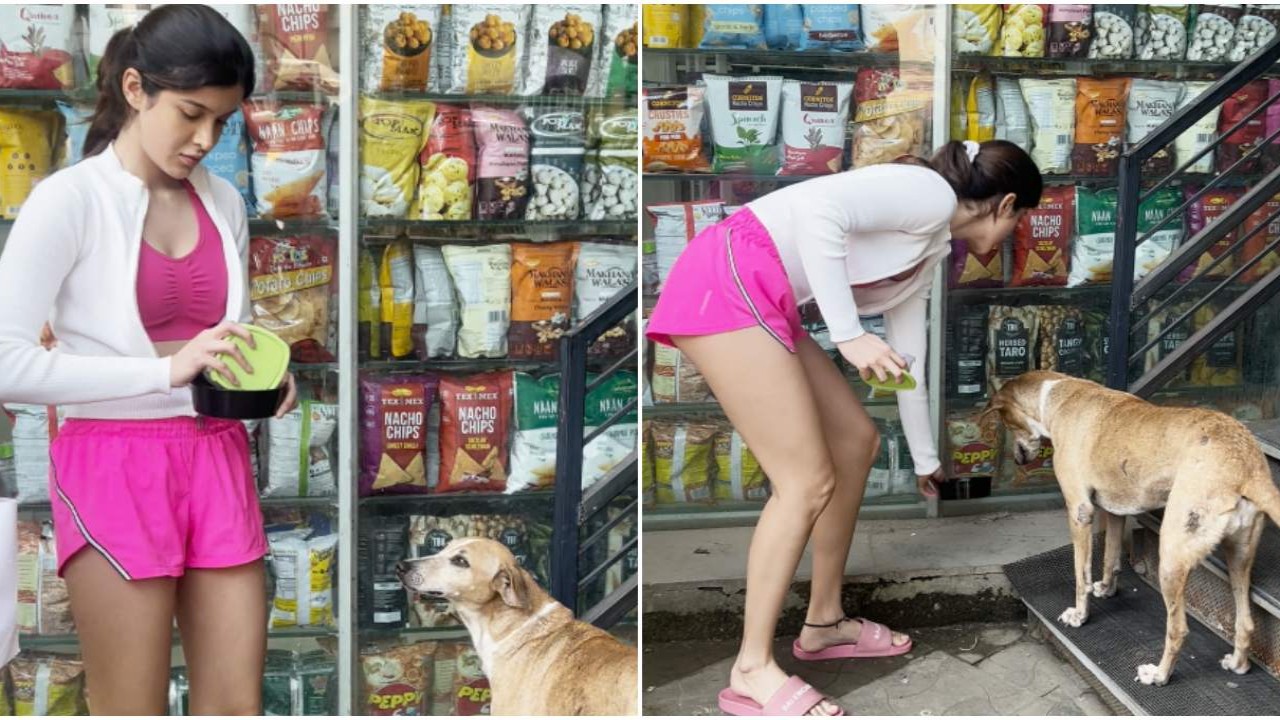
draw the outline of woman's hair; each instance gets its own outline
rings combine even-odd
[[[122,80],[126,69],[133,68],[140,73],[143,91],[150,97],[162,90],[193,90],[209,86],[242,88],[245,98],[250,95],[255,85],[254,60],[252,50],[242,35],[225,17],[207,6],[168,4],[150,11],[133,27],[119,30],[111,37],[99,64],[97,81],[98,99],[85,140],[85,156],[99,154],[116,138],[134,112],[123,93]]]
[[[1043,186],[1040,170],[1028,154],[1015,144],[1004,140],[991,140],[980,143],[977,155],[970,162],[964,142],[952,141],[945,144],[928,160],[911,156],[902,157],[896,162],[928,167],[941,175],[951,186],[959,199],[980,203],[995,203],[1008,194],[1016,195],[1014,209],[1030,209],[1039,204]]]

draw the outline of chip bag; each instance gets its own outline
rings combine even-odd
[[[1020,220],[1015,231],[1015,265],[1012,281],[1012,286],[1066,286],[1068,279],[1068,247],[1074,227],[1074,188],[1067,186],[1052,186],[1044,189],[1039,207],[1027,211]]]
[[[1067,285],[1071,287],[1094,283],[1106,283],[1111,282],[1115,242],[1115,228],[1118,197],[1116,189],[1096,190],[1078,185],[1075,189],[1076,195],[1076,234],[1072,246],[1071,268]]]
[[[487,6],[458,4],[451,6],[451,28],[453,55],[443,67],[447,77],[446,92],[454,94],[485,94],[504,95],[514,92],[521,72],[520,64],[525,60],[529,20],[534,5],[491,5]]]
[[[924,155],[925,131],[928,121],[928,110],[931,100],[931,90],[923,87],[910,87],[902,83],[898,69],[860,68],[857,74],[854,93],[855,101],[852,160],[852,168],[892,162],[903,155]]]
[[[333,283],[336,252],[333,238],[317,236],[273,236],[251,238],[249,253],[250,298],[252,305],[253,323],[273,332],[290,345],[292,361],[303,363],[333,362],[335,358],[328,348],[330,322],[329,302],[334,291]]]
[[[839,172],[843,165],[844,141],[853,87],[852,83],[830,82],[809,82],[797,80],[785,80],[782,89],[782,161],[779,175],[815,175]]]
[[[818,50],[855,51],[863,48],[860,20],[859,6],[855,4],[804,4],[803,9],[803,27],[799,39],[799,50]],[[766,17],[773,6],[766,5]]]
[[[1125,114],[1129,84],[1128,78],[1100,80],[1089,78],[1079,78],[1076,82],[1076,113],[1071,165],[1074,173],[1084,175],[1115,176],[1117,169],[1126,129]]]
[[[1280,239],[1280,217],[1272,218],[1273,214],[1280,212],[1280,196],[1276,196],[1266,202],[1246,219],[1243,230],[1248,237],[1238,259],[1241,267],[1261,255],[1260,259],[1242,274],[1241,281],[1248,283],[1256,282],[1280,265],[1280,249],[1265,250],[1268,246]]]
[[[698,48],[726,48],[763,50],[767,49],[763,28],[764,5],[760,4],[721,4],[719,5],[692,5],[693,19],[692,24],[699,39]]]
[[[465,107],[437,104],[434,117],[427,135],[427,142],[419,158],[420,178],[410,217],[423,220],[470,220],[473,216],[474,185],[476,180],[477,152],[471,111]]]
[[[360,382],[361,421],[359,493],[361,497],[388,494],[423,494],[428,492],[427,445],[432,439],[428,434],[428,418],[440,382],[435,376],[421,375],[363,377]]]
[[[339,77],[333,66],[332,55],[328,46],[330,25],[329,13],[335,6],[323,4],[259,4],[258,8],[260,40],[267,58],[267,65],[271,86],[278,90],[319,91],[327,93],[336,92],[339,86]]]
[[[998,246],[984,254],[978,254],[970,251],[966,241],[952,237],[951,267],[949,288],[998,288],[1003,286],[1003,269],[1002,248]]]
[[[299,103],[287,103],[261,98],[245,101],[243,108],[253,147],[251,162],[254,192],[257,199],[259,216],[276,218],[325,216],[327,158],[323,122],[325,110],[324,106]]]
[[[440,483],[436,491],[442,493],[472,491],[502,492],[506,490],[513,374],[508,371],[460,377],[444,377],[439,385],[442,410],[440,436],[441,460]]]
[[[372,88],[384,92],[406,91],[427,92],[432,66],[432,50],[441,28],[441,5],[373,4],[362,8],[362,47],[364,51],[364,79]]]
[[[953,10],[952,36],[956,54],[969,55],[991,55],[1000,33],[1003,13],[1000,4],[955,4]]]
[[[1046,4],[1006,4],[1001,35],[1001,55],[1005,57],[1023,57],[1038,58],[1045,56],[1047,12],[1050,6]]]
[[[1071,159],[1075,134],[1075,119],[1074,104],[1076,97],[1076,79],[1069,78],[1052,80],[1020,79],[1020,84],[1031,122],[1032,134],[1032,146],[1030,150],[1032,158],[1044,174],[1065,174],[1071,172]]]
[[[34,186],[53,171],[55,135],[60,126],[60,119],[56,112],[10,108],[0,108],[0,171],[0,219],[15,219]]]
[[[712,477],[714,439],[718,428],[716,424],[704,423],[673,424],[653,423],[652,428],[654,463],[656,478],[656,502],[660,504],[689,503],[710,503],[714,501]]]
[[[687,14],[692,6],[680,4],[644,4],[642,8],[643,43],[645,47],[664,49],[682,48],[686,46],[686,31],[688,20]]]
[[[383,253],[380,269],[381,307],[381,327],[380,336],[388,343],[390,359],[405,359],[412,355],[413,347],[412,335],[415,293],[415,270],[412,249],[409,242],[401,240],[387,245]]]
[[[361,201],[366,217],[405,218],[419,183],[419,159],[435,110],[434,104],[423,101],[388,101],[361,97],[360,141],[361,173],[360,179]]]
[[[76,4],[17,4],[0,6],[0,89],[67,90],[75,85],[74,50],[76,27]]]
[[[643,160],[645,172],[656,172],[672,170],[687,172],[703,172],[711,169],[704,151],[702,124],[705,111],[705,88],[697,86],[666,87],[643,87],[642,105],[643,135]]]
[[[1228,255],[1232,246],[1239,238],[1239,228],[1233,228],[1207,249],[1194,264],[1182,269],[1178,279],[1185,282],[1194,279],[1222,279],[1228,277],[1235,269],[1234,258]],[[1193,238],[1208,225],[1218,220],[1243,194],[1240,189],[1212,189],[1194,202],[1187,210],[1187,238]],[[1188,200],[1201,188],[1186,185],[1184,192]],[[1216,261],[1217,265],[1210,269]]]
[[[703,76],[707,86],[707,99],[710,115],[713,141],[715,145],[713,168],[716,173],[774,174],[779,168],[778,147],[776,139],[780,116],[783,78],[779,76],[753,76],[735,77],[708,74]]]

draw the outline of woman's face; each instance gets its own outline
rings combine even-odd
[[[175,180],[185,179],[218,141],[227,119],[238,109],[243,98],[240,86],[208,86],[193,90],[161,90],[153,96],[146,95],[135,70],[130,69],[125,72],[124,83],[126,98],[137,113],[131,122],[136,123],[140,145],[153,164]]]
[[[971,253],[984,254],[992,251],[1013,233],[1025,210],[1013,207],[1017,196],[1010,194],[1004,197],[994,211],[980,214],[968,223],[959,237],[966,241]]]

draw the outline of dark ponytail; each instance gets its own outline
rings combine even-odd
[[[940,174],[951,185],[959,200],[980,203],[998,203],[1000,199],[1009,194],[1016,195],[1014,209],[1035,208],[1039,203],[1044,184],[1039,169],[1029,155],[1016,144],[1002,140],[991,140],[980,143],[977,155],[970,161],[964,141],[951,141],[942,146],[929,160],[907,156],[897,162],[926,166]]]
[[[97,155],[116,139],[134,112],[123,92],[122,83],[125,70],[133,67],[141,76],[143,90],[150,97],[162,90],[194,90],[208,86],[242,88],[245,98],[251,94],[256,82],[252,50],[242,35],[225,17],[207,6],[168,4],[152,10],[133,27],[119,30],[110,39],[99,65],[96,83],[98,99],[85,140],[85,156]]]

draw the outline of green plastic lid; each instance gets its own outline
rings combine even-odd
[[[205,373],[212,383],[226,390],[271,390],[280,386],[288,369],[290,358],[290,349],[287,343],[270,331],[253,325],[245,326],[255,339],[256,348],[251,349],[246,341],[237,336],[231,336],[231,340],[240,350],[253,369],[253,373],[247,373],[234,358],[225,354],[220,355],[219,359],[226,364],[232,373],[241,382],[238,387],[231,384],[219,373],[211,371]]]
[[[879,381],[877,377],[873,374],[865,381],[874,389],[889,392],[907,391],[914,390],[917,386],[917,382],[910,373],[903,371],[900,381],[896,380],[891,376],[884,382]],[[914,362],[914,357],[903,353],[903,357],[907,362],[909,368]]]
[[[12,459],[14,455],[14,449],[12,443],[4,443],[0,445],[0,460]]]

